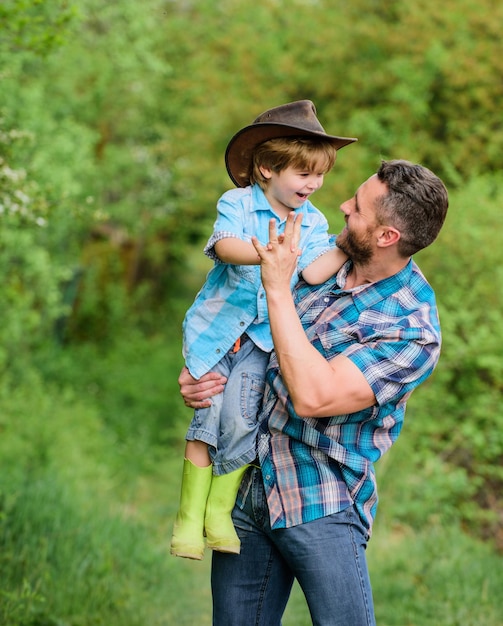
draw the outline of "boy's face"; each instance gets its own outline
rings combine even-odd
[[[278,173],[266,168],[260,168],[262,174],[268,181],[265,195],[274,210],[283,216],[292,210],[300,208],[309,197],[323,185],[325,170],[301,170],[291,166]]]

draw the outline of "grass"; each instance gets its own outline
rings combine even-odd
[[[428,625],[449,626],[496,626],[503,623],[503,608],[497,600],[503,586],[502,558],[492,551],[490,546],[467,536],[457,527],[432,526],[418,533],[408,529],[394,529],[378,532],[369,555],[376,602],[377,623],[381,626],[424,626]]]
[[[168,554],[171,529],[178,502],[183,450],[183,434],[191,414],[179,400],[176,381],[181,356],[169,347],[169,339],[158,336],[149,340],[130,334],[127,341],[109,351],[82,346],[46,354],[42,375],[28,366],[16,384],[4,382],[0,395],[0,624],[13,626],[211,626],[211,603],[209,579],[210,552],[201,563],[172,557]],[[490,546],[463,533],[454,518],[449,525],[441,515],[418,516],[417,510],[434,511],[433,490],[424,489],[424,504],[416,487],[413,502],[407,503],[407,481],[418,481],[410,462],[412,441],[405,432],[397,454],[392,451],[379,470],[381,505],[368,553],[378,626],[500,626],[502,622],[503,558]],[[295,585],[282,626],[309,626],[310,619],[301,590]]]
[[[407,528],[386,528],[380,527],[369,544],[368,556],[374,595],[377,625],[382,626],[499,626],[503,623],[503,607],[501,601],[501,590],[503,586],[503,560],[489,546],[467,536],[457,528],[431,527],[418,534]],[[286,612],[283,626],[311,626],[311,621],[300,589],[296,585]]]

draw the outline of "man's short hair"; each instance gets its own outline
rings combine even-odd
[[[436,238],[445,220],[448,207],[448,192],[442,180],[426,167],[403,160],[383,161],[377,173],[378,179],[386,185],[389,191],[381,197],[376,208],[376,214],[380,224],[387,224],[399,230],[401,235],[398,245],[399,253],[404,257],[409,257],[432,243]]]

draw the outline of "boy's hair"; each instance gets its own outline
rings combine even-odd
[[[253,154],[251,170],[249,174],[250,184],[257,183],[264,191],[267,187],[268,180],[264,178],[260,170],[261,166],[278,173],[291,166],[297,169],[311,171],[318,168],[325,173],[331,170],[335,163],[337,151],[333,144],[327,141],[307,138],[277,138],[266,141],[257,146]]]

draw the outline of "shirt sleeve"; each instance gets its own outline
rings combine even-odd
[[[213,227],[213,232],[204,249],[204,253],[214,261],[219,262],[218,257],[215,252],[214,247],[217,242],[222,239],[232,237],[251,242],[251,238],[245,234],[244,225],[244,208],[234,192],[234,190],[224,193],[217,203],[217,217]]]
[[[300,245],[302,252],[298,262],[298,272],[300,273],[315,260],[335,246],[331,242],[328,233],[328,222],[321,212],[309,214],[308,220],[304,219],[301,229],[301,238]]]
[[[432,373],[439,359],[440,347],[440,338],[438,334],[427,328],[414,328],[410,327],[392,331],[376,340],[363,343],[356,343],[347,348],[344,353],[361,371],[374,392],[379,405],[398,402],[408,395]]]

